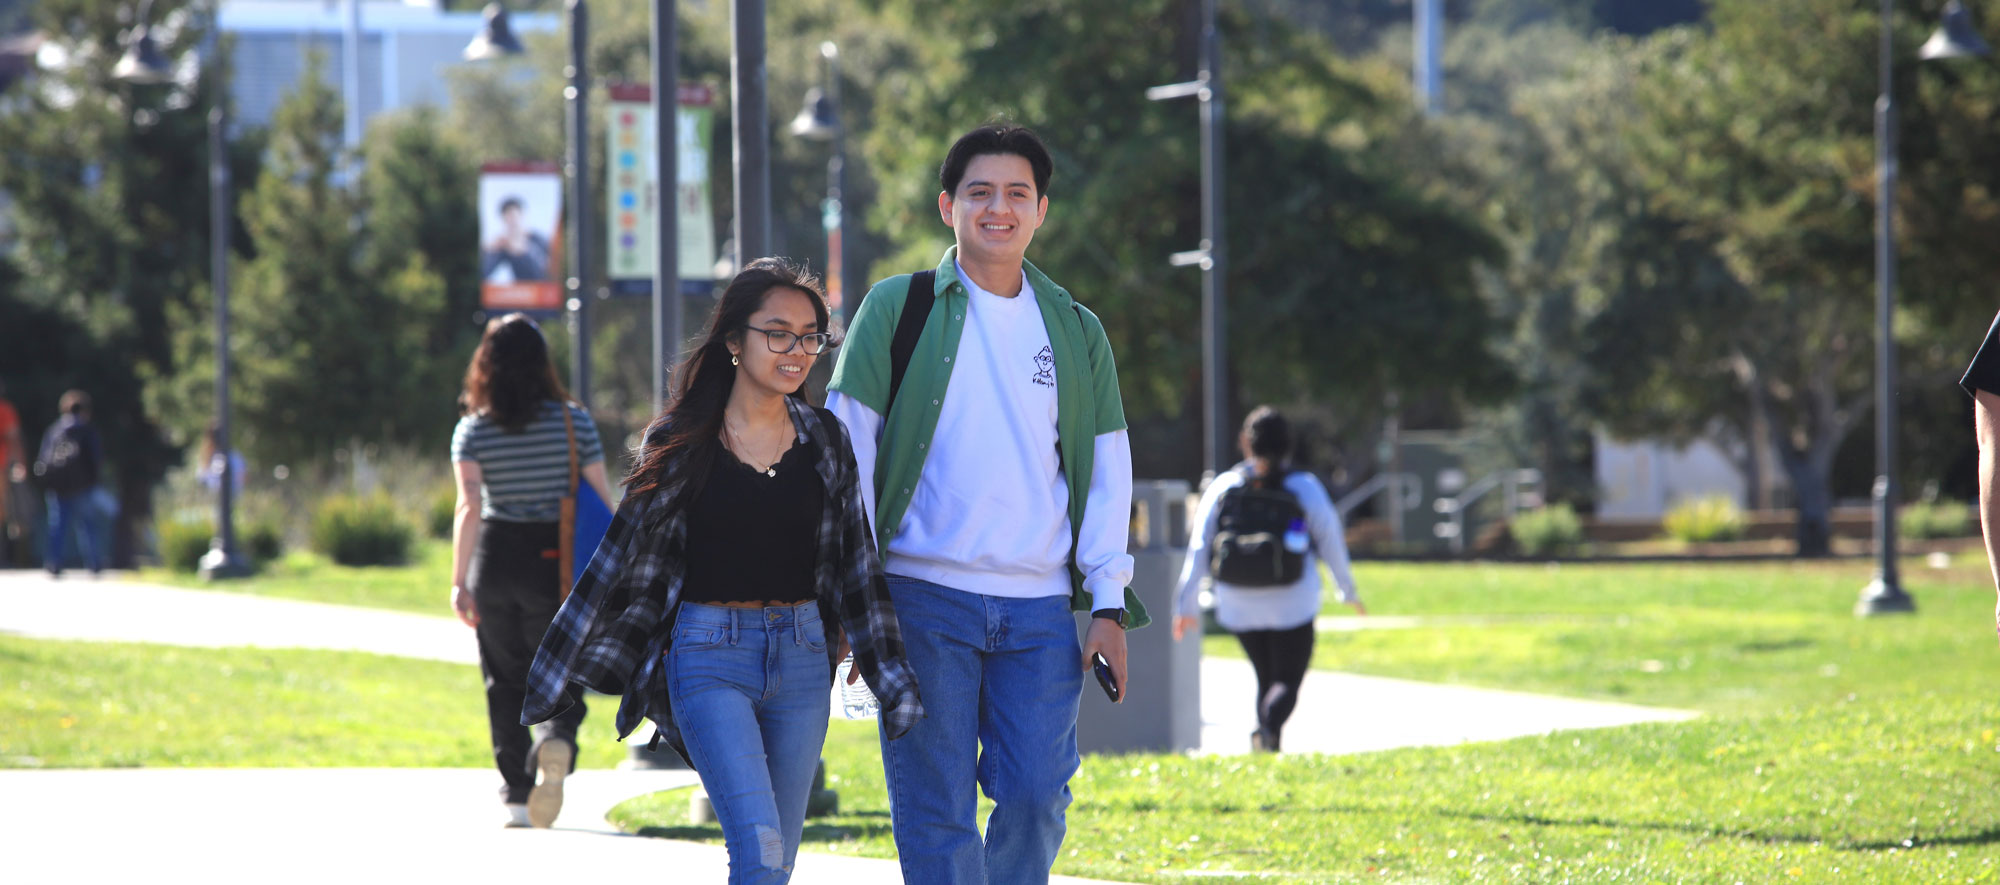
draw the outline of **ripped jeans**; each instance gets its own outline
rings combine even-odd
[[[679,606],[666,673],[676,721],[723,831],[730,861],[729,885],[783,885],[788,882],[801,838],[807,800],[829,722],[831,674],[824,627],[815,602],[748,610],[689,602]]]

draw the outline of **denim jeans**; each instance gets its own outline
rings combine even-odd
[[[68,494],[46,493],[45,499],[49,515],[49,533],[46,539],[43,568],[52,573],[58,573],[62,570],[69,538],[74,534],[81,539],[85,565],[94,573],[102,570],[107,553],[105,540],[99,526],[101,519],[90,489]]]
[[[1082,685],[1081,652],[1069,598],[1008,599],[965,592],[893,574],[887,579],[912,667],[922,689],[926,716],[902,738],[882,741],[894,835],[905,881],[930,885],[1033,885],[1046,882],[1065,834],[1070,779],[1080,765],[1075,731]],[[977,823],[975,785],[996,803],[982,839]]]
[[[815,601],[798,605],[746,609],[694,603],[680,604],[668,658],[667,679],[674,716],[723,831],[730,862],[729,885],[782,885],[789,880],[802,834],[806,805],[829,721],[831,672],[824,627]]]

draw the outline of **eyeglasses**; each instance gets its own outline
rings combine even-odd
[[[805,354],[819,355],[831,346],[833,336],[829,333],[821,332],[799,335],[783,329],[766,329],[755,327],[746,327],[747,331],[762,332],[766,337],[767,347],[771,352],[781,354],[790,353],[795,347],[803,345]]]

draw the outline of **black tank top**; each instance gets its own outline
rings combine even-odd
[[[756,602],[800,603],[816,599],[814,573],[825,490],[815,467],[819,453],[814,442],[794,444],[781,458],[772,477],[743,463],[724,447],[719,445],[705,486],[687,513],[687,566],[681,600],[703,603]]]

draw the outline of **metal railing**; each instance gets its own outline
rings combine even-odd
[[[1454,497],[1440,497],[1433,502],[1433,509],[1447,520],[1436,525],[1433,530],[1437,537],[1448,541],[1454,554],[1462,554],[1465,549],[1465,520],[1467,510],[1481,498],[1498,488],[1503,489],[1505,513],[1510,516],[1522,509],[1540,506],[1541,496],[1539,489],[1524,492],[1521,487],[1525,485],[1540,485],[1542,479],[1539,469],[1523,468],[1500,471],[1489,475],[1467,487]]]

